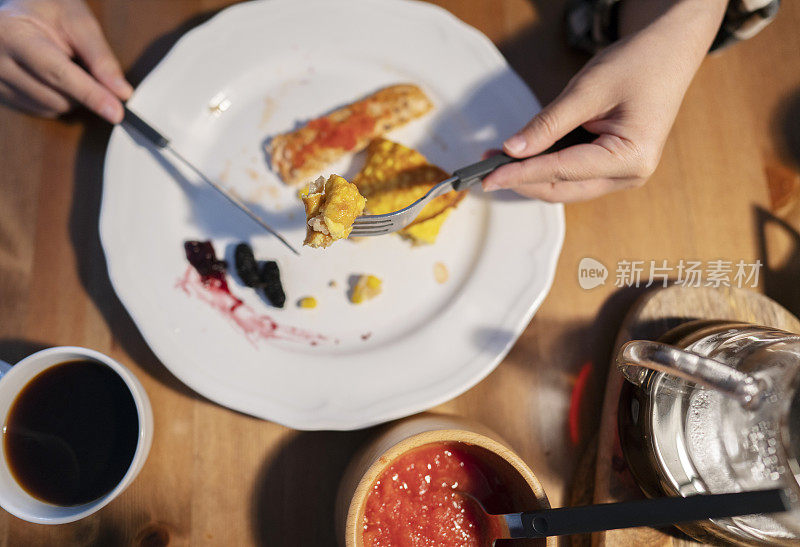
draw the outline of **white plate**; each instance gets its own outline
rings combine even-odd
[[[106,158],[100,232],[113,286],[154,352],[175,375],[203,396],[234,409],[300,429],[355,429],[418,412],[456,396],[483,379],[506,354],[549,290],[564,234],[563,207],[504,195],[489,197],[473,191],[447,220],[435,245],[415,248],[393,235],[358,242],[340,242],[325,251],[303,248],[299,259],[191,175],[170,170],[139,140],[118,127],[112,134]],[[228,9],[184,36],[137,90],[129,105],[171,138],[176,149],[233,188],[299,247],[304,235],[304,216],[295,190],[285,187],[269,169],[262,149],[265,139],[391,83],[413,82],[422,86],[437,106],[434,113],[388,135],[419,150],[448,171],[474,162],[539,110],[537,101],[487,38],[443,10],[427,4],[396,0],[270,0],[242,4]],[[181,244],[188,239],[209,239],[228,260],[235,242],[250,241],[260,259],[278,259],[288,299],[285,310],[273,309],[254,291],[231,279],[232,290],[246,302],[238,324],[195,293],[187,294],[176,285],[188,269]],[[314,345],[301,340],[266,340],[244,333],[241,321],[258,321],[261,315],[327,338]],[[345,297],[349,277],[368,272],[383,279],[384,293],[369,302],[354,306]],[[330,171],[353,175],[364,156],[360,154],[334,165]],[[436,283],[432,269],[437,262],[445,264],[451,275],[445,284]],[[314,295],[320,303],[316,309],[298,309],[297,298]]]

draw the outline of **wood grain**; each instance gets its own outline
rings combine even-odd
[[[145,385],[154,405],[156,434],[151,454],[140,476],[126,492],[97,515],[78,523],[55,527],[35,526],[0,513],[0,545],[334,545],[333,501],[340,476],[350,457],[372,432],[302,433],[226,410],[195,395],[174,378],[150,352],[110,286],[97,234],[103,156],[110,128],[83,113],[49,122],[0,108],[0,340],[0,356],[12,361],[46,345],[71,344],[93,347],[129,366]],[[622,315],[642,290],[615,288],[612,275],[604,286],[585,292],[575,279],[580,258],[591,255],[613,269],[619,260],[750,259],[776,257],[759,286],[795,312],[800,311],[800,295],[796,283],[800,249],[788,234],[797,228],[798,216],[771,213],[766,170],[775,167],[796,173],[800,157],[800,2],[784,2],[777,20],[757,37],[707,58],[690,88],[654,178],[645,187],[566,207],[567,236],[551,293],[508,357],[480,385],[436,410],[474,418],[499,433],[534,470],[554,506],[561,506],[583,450],[597,429],[608,359]],[[565,48],[561,23],[565,0],[439,0],[439,4],[489,36],[544,103],[553,98],[587,58]],[[231,0],[95,0],[90,3],[133,82],[138,82],[184,32],[205,20]],[[593,363],[588,390],[580,401],[578,442],[569,441],[567,416],[576,375],[586,362]]]

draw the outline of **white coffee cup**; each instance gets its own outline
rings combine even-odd
[[[151,447],[153,436],[153,419],[151,406],[144,388],[130,370],[114,360],[96,351],[84,348],[66,346],[49,348],[31,355],[12,366],[0,360],[0,419],[5,427],[10,409],[17,396],[30,381],[41,372],[58,364],[78,360],[87,360],[104,364],[116,372],[128,387],[136,406],[139,424],[137,446],[131,463],[127,471],[115,488],[97,500],[76,506],[58,506],[40,500],[27,493],[15,479],[9,467],[4,442],[0,442],[0,506],[20,519],[41,524],[61,524],[76,521],[94,513],[116,498],[135,478],[143,466]]]

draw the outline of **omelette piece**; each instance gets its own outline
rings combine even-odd
[[[399,232],[403,237],[409,240],[415,245],[434,244],[439,232],[444,222],[451,212],[453,208],[451,207],[432,217],[422,221],[410,225]]]
[[[301,196],[305,206],[307,221],[307,232],[304,244],[313,247],[326,247],[330,245],[336,240],[346,238],[352,229],[352,225],[355,219],[363,213],[365,206],[366,200],[359,192],[356,186],[338,175],[331,175],[326,182],[323,176],[311,183],[305,193]]]
[[[325,116],[312,120],[299,129],[275,136],[268,145],[272,165],[285,183],[292,185],[304,182],[326,167],[346,154],[362,151],[371,140],[426,114],[433,108],[432,102],[418,86],[410,84],[400,84],[384,88],[365,98],[338,109]]]
[[[369,201],[367,209],[370,214],[382,214],[392,212],[403,208],[425,195],[433,185],[448,178],[449,174],[437,166],[431,165],[421,153],[397,143],[381,138],[372,141],[367,149],[367,157],[364,167],[352,181]],[[464,197],[464,193],[452,191],[434,199],[423,208],[419,216],[408,226],[397,233],[416,244],[429,244],[434,242],[444,221],[451,211]]]
[[[382,290],[382,280],[374,275],[361,275],[354,286],[351,295],[351,302],[355,304],[359,304],[367,300],[374,298],[380,294]]]

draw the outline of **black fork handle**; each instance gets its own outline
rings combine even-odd
[[[514,158],[502,152],[484,160],[457,170],[453,174],[458,180],[453,184],[453,188],[457,191],[465,190],[477,183],[481,181],[493,171],[502,166],[514,162],[523,161],[529,158]],[[545,154],[560,150],[578,144],[582,144],[591,142],[598,136],[579,127],[566,135],[543,153]]]

